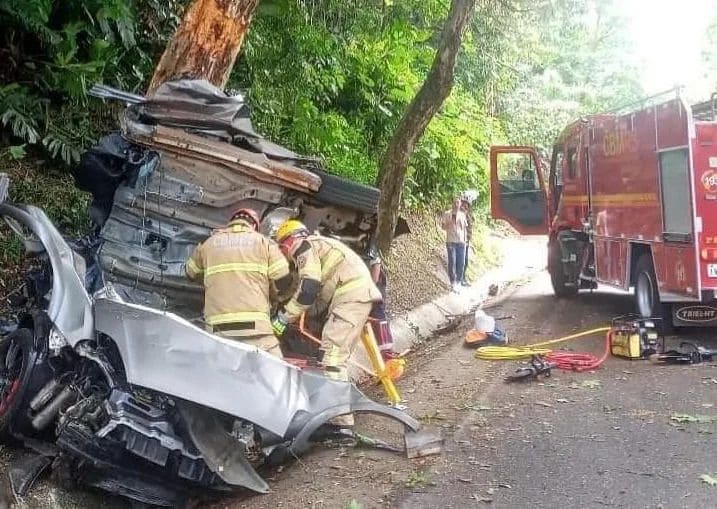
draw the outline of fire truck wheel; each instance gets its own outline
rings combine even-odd
[[[668,333],[672,330],[671,310],[669,306],[661,303],[659,295],[657,282],[651,255],[649,254],[642,254],[638,260],[635,267],[635,304],[637,312],[642,318],[662,318],[662,323],[663,333]]]
[[[578,292],[578,287],[574,284],[570,285],[565,275],[562,265],[560,248],[556,243],[552,243],[549,248],[548,270],[549,272],[554,293],[558,298],[575,296]]]
[[[638,260],[635,267],[635,301],[636,309],[640,316],[644,318],[655,317],[660,310],[659,296],[653,263],[650,254],[643,254]]]

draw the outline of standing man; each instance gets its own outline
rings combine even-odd
[[[209,238],[198,246],[185,265],[186,275],[193,280],[203,280],[205,291],[204,317],[209,331],[220,336],[243,341],[281,358],[281,349],[270,322],[270,284],[274,284],[277,291],[285,291],[291,285],[291,277],[287,260],[274,242],[257,232],[260,221],[255,210],[243,208],[234,212],[226,228],[215,230]]]
[[[372,280],[368,268],[358,254],[338,240],[317,235],[309,235],[309,231],[299,220],[288,220],[279,227],[276,234],[281,250],[294,261],[298,272],[299,280],[297,291],[282,311],[277,314],[272,321],[276,335],[281,337],[288,323],[295,323],[305,311],[312,307],[319,310],[328,309],[328,318],[323,327],[321,336],[323,355],[322,361],[327,377],[337,380],[348,381],[347,362],[357,343],[371,311],[373,304],[381,300],[381,294]],[[353,415],[344,415],[333,420],[334,424],[342,426],[353,426]]]
[[[466,216],[461,207],[461,197],[456,197],[453,203],[452,209],[444,213],[441,219],[441,227],[446,231],[446,244],[448,260],[448,275],[452,290],[456,292],[460,290],[460,285],[463,279],[463,274],[465,266],[464,258],[465,258],[467,234],[468,225]]]

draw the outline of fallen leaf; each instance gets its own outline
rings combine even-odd
[[[704,474],[699,477],[699,478],[702,482],[709,485],[710,486],[717,486],[717,477],[717,473],[712,474],[714,475]]]
[[[592,389],[599,388],[601,387],[601,383],[600,380],[584,380],[580,385],[581,387],[586,388]]]
[[[477,405],[465,404],[464,407],[465,409],[474,411],[478,412],[485,411],[489,411],[493,410],[493,408],[488,406],[482,405]]]
[[[673,413],[670,417],[671,421],[682,423],[708,423],[717,422],[717,416],[699,415]]]

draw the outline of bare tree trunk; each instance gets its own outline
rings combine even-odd
[[[389,251],[397,221],[402,189],[409,160],[417,144],[429,123],[450,93],[454,82],[454,71],[457,55],[460,48],[464,31],[475,9],[476,0],[452,0],[450,11],[442,33],[441,41],[431,68],[423,85],[412,101],[400,122],[391,140],[381,161],[377,183],[381,190],[378,220],[377,239],[379,248],[385,253]]]
[[[193,0],[184,15],[182,22],[167,46],[156,68],[148,89],[147,95],[151,95],[162,83],[181,76],[190,76],[194,78],[204,78],[220,88],[224,88],[231,72],[259,0]]]

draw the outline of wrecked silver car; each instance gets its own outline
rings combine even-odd
[[[244,103],[202,82],[181,81],[165,85],[151,101],[100,86],[94,93],[128,102],[122,133],[108,136],[86,154],[74,174],[79,187],[92,192],[91,214],[96,230],[80,241],[66,241],[39,207],[11,204],[6,197],[7,179],[0,176],[0,215],[19,238],[33,261],[0,339],[0,440],[20,442],[33,453],[7,471],[14,492],[24,494],[42,471],[52,468],[71,480],[152,505],[179,507],[190,497],[205,493],[221,494],[243,489],[261,493],[270,489],[259,473],[261,468],[301,454],[326,431],[325,424],[335,416],[352,412],[373,412],[405,425],[407,443],[414,443],[419,423],[398,409],[372,402],[352,384],[326,379],[321,373],[303,370],[249,346],[212,335],[200,327],[202,290],[183,277],[183,265],[193,248],[237,206],[250,206],[260,212],[266,233],[287,217],[300,217],[312,228],[345,240],[358,250],[367,249],[374,229],[377,191],[321,173],[315,163],[258,137],[252,129]]]
[[[308,228],[344,241],[361,254],[368,252],[375,228],[379,190],[322,171],[320,161],[304,157],[259,136],[252,127],[248,108],[241,95],[230,96],[203,80],[180,80],[162,85],[151,99],[96,85],[90,93],[103,98],[117,100],[128,104],[121,121],[122,131],[103,138],[98,145],[87,152],[73,172],[78,187],[93,194],[90,214],[98,230],[98,263],[105,280],[113,282],[118,292],[130,301],[174,311],[193,319],[201,308],[202,288],[184,277],[183,265],[196,245],[208,237],[212,229],[224,226],[233,210],[242,206],[256,210],[262,219],[262,232],[269,233],[284,220],[293,217],[300,218]],[[398,234],[406,230],[405,222],[401,222]]]
[[[24,241],[27,250],[38,260],[37,268],[28,272],[24,285],[24,297],[14,328],[0,339],[0,439],[17,439],[37,454],[9,469],[10,481],[16,493],[24,493],[43,469],[61,468],[76,481],[150,504],[177,507],[194,494],[206,490],[221,492],[244,488],[260,493],[269,489],[255,469],[305,452],[314,433],[332,417],[350,412],[375,412],[400,422],[413,432],[419,429],[418,423],[402,411],[370,401],[352,384],[333,381],[320,374],[301,370],[260,350],[215,336],[175,314],[123,300],[110,282],[90,296],[86,283],[92,260],[82,256],[82,250],[67,243],[41,210],[31,206],[16,206],[5,202],[0,205],[0,215]]]

